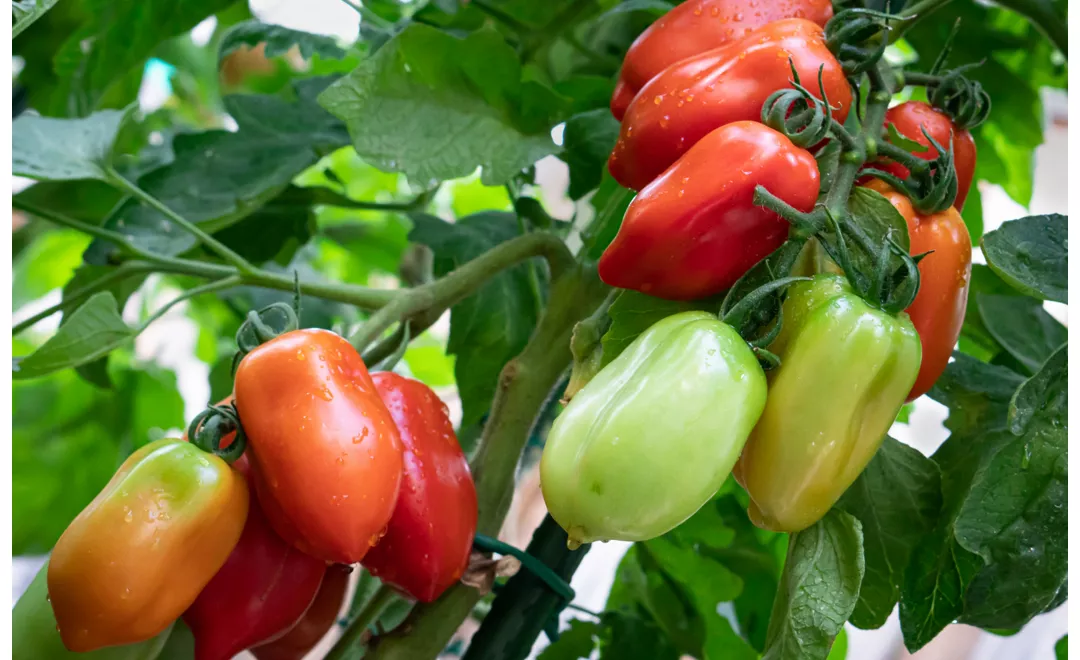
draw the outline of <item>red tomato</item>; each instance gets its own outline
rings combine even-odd
[[[678,5],[657,20],[638,37],[627,51],[611,103],[612,114],[621,121],[634,95],[647,83],[667,67],[679,61],[719,47],[771,22],[787,18],[803,18],[822,26],[834,15],[830,0],[690,0]]]
[[[251,650],[258,660],[302,660],[332,627],[341,609],[348,584],[351,567],[335,564],[327,568],[325,577],[313,603],[298,623],[280,638]]]
[[[397,505],[385,536],[368,554],[363,563],[371,573],[412,598],[425,602],[433,601],[460,578],[467,565],[477,524],[477,495],[467,462],[455,435],[445,405],[432,390],[422,383],[390,372],[380,372],[372,376],[378,391],[398,426],[405,449],[404,478]]]
[[[599,273],[604,282],[612,286],[637,290],[649,295],[671,299],[692,299],[704,297],[728,289],[741,275],[785,241],[790,225],[776,214],[752,203],[755,186],[760,185],[801,211],[811,210],[819,194],[820,179],[816,160],[805,150],[794,146],[788,138],[760,123],[745,121],[728,124],[709,133],[637,195],[629,207],[616,237],[599,260]]]
[[[358,563],[384,532],[397,499],[402,473],[402,446],[395,423],[382,402],[358,353],[345,339],[327,330],[309,329],[285,333],[249,352],[238,366],[235,381],[236,405],[248,439],[248,454],[259,501],[276,532],[299,549],[330,563]]]
[[[762,106],[771,93],[791,85],[790,57],[806,88],[820,95],[817,83],[819,68],[823,66],[823,87],[838,121],[845,121],[852,99],[851,90],[840,65],[826,47],[822,28],[806,19],[789,19],[774,22],[724,46],[684,60],[666,69],[645,85],[631,103],[621,126],[620,135],[608,163],[610,172],[619,183],[634,190],[640,190],[670,166],[699,140],[715,129],[735,121],[760,119]]]
[[[922,128],[926,130],[938,143],[947,148],[951,137],[953,141],[954,163],[957,173],[957,193],[954,203],[955,209],[962,210],[972,184],[976,162],[976,148],[974,140],[970,132],[955,125],[948,116],[922,101],[908,101],[889,109],[885,118],[886,124],[893,124],[898,132],[907,138],[927,147],[927,151],[915,152],[914,155],[925,160],[930,160],[938,156],[938,152],[923,135]],[[908,169],[897,163],[890,161],[882,161],[873,165],[903,179],[910,174]]]
[[[914,255],[934,251],[919,262],[920,288],[914,301],[906,311],[919,335],[922,346],[922,360],[918,376],[908,397],[908,402],[927,392],[944,371],[959,337],[965,314],[971,276],[972,244],[968,230],[955,207],[930,215],[919,214],[913,207],[909,199],[876,178],[865,185],[884,195],[907,221],[910,237],[910,252]]]

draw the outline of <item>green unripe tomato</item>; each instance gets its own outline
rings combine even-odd
[[[571,547],[598,540],[645,540],[664,534],[691,516],[713,496],[726,479],[765,404],[767,381],[752,351],[734,329],[703,311],[674,314],[649,328],[579,391],[551,428],[541,460],[541,486],[549,512],[568,533]]]

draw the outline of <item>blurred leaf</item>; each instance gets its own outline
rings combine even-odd
[[[1013,295],[1015,291],[986,265],[978,264],[973,264],[972,269],[961,340],[968,339],[978,344],[991,357],[1003,349],[995,338],[990,334],[982,320],[978,307],[978,299],[984,295]],[[988,357],[983,361],[989,361]]]
[[[537,322],[537,310],[540,303],[531,287],[526,264],[521,264],[494,277],[475,293],[452,308],[450,334],[447,352],[455,356],[455,374],[463,409],[462,427],[466,427],[478,421],[488,411],[502,366],[524,348]],[[440,277],[498,244],[519,235],[514,214],[497,212],[472,214],[452,224],[426,214],[411,214],[415,226],[408,239],[429,246],[435,253],[435,274]]]
[[[823,518],[808,529],[792,534],[787,559],[769,627],[768,639],[763,660],[827,658],[834,641],[855,607],[864,572],[863,542],[862,527],[857,519],[834,508]]]
[[[678,660],[679,655],[671,643],[654,623],[644,618],[619,612],[604,612],[601,619],[602,626],[599,635],[600,660]]]
[[[569,195],[571,199],[577,200],[600,185],[607,161],[619,134],[619,122],[615,120],[608,109],[604,107],[575,115],[566,121],[563,141],[564,149],[558,156],[569,166],[570,174]]]
[[[254,20],[240,22],[228,29],[221,38],[218,50],[218,62],[224,60],[227,55],[243,47],[254,48],[260,44],[265,44],[264,56],[270,58],[285,54],[295,46],[305,60],[316,54],[324,58],[337,59],[344,56],[345,52],[332,37],[295,30]]]
[[[93,224],[99,224],[102,220],[122,198],[120,193],[107,184],[95,179],[83,179],[85,180],[56,182],[48,181],[38,182],[13,196],[15,199],[24,201],[35,206]]]
[[[634,192],[623,187],[615,181],[605,166],[601,173],[599,188],[590,202],[595,211],[595,216],[587,227],[582,232],[582,239],[590,259],[598,259],[617,234],[626,210],[634,197]]]
[[[81,263],[81,255],[90,241],[85,235],[73,230],[62,229],[45,233],[32,242],[13,262],[12,302],[14,311],[28,303],[38,299],[50,292],[65,285],[72,277]]]
[[[602,362],[604,366],[614,359],[641,334],[654,324],[671,315],[690,310],[707,310],[714,311],[719,308],[719,302],[711,299],[692,301],[672,301],[653,297],[631,290],[622,290],[609,309],[612,324],[602,338]]]
[[[310,189],[289,185],[282,192],[262,206],[236,223],[219,232],[216,238],[250,261],[257,264],[274,259],[280,255],[280,261],[290,262],[297,249],[308,242],[312,235],[315,223],[313,204],[314,197]]]
[[[454,385],[454,357],[446,354],[444,347],[427,332],[412,342],[405,353],[404,360],[412,376],[422,381],[430,387],[444,387]]]
[[[635,543],[624,556],[616,571],[615,580],[606,605],[606,609],[623,612],[631,612],[639,609],[656,623],[681,654],[697,654],[701,652],[704,636],[704,625],[691,602],[676,588],[675,583],[662,572],[657,564],[641,543]]]
[[[564,111],[563,99],[535,81],[522,82],[517,56],[495,31],[478,31],[461,40],[426,25],[412,24],[319,97],[320,103],[348,125],[353,144],[360,156],[383,170],[403,172],[413,181],[429,187],[434,182],[468,175],[481,165],[485,184],[504,183],[521,170],[556,150],[549,131]]]
[[[1059,214],[1032,216],[1005,222],[997,229],[984,235],[982,239],[982,248],[988,264],[999,276],[1020,292],[1041,299],[1066,303],[1068,287],[1067,278],[1068,242],[1067,217]]]
[[[104,110],[82,119],[60,119],[24,114],[14,120],[12,128],[12,142],[13,174],[40,180],[65,181],[88,179],[108,180],[107,169],[111,166],[113,146],[121,126],[133,111],[133,107],[125,111]]]
[[[601,628],[599,623],[577,619],[572,619],[569,624],[569,628],[560,632],[558,639],[546,647],[539,655],[537,660],[577,660],[581,658],[589,658],[596,645],[595,637]]]
[[[447,187],[452,196],[451,207],[455,217],[459,218],[476,213],[495,210],[504,210],[509,211],[513,209],[513,205],[505,186],[494,186],[484,184],[478,176],[471,176],[466,178],[448,182]]]
[[[1026,368],[1028,373],[1034,373],[1052,353],[1066,341],[1068,336],[1067,329],[1044,309],[1041,301],[1029,297],[980,294],[976,297],[980,316],[989,333],[1006,351]]]
[[[913,547],[934,526],[941,507],[940,476],[937,466],[917,451],[887,436],[881,447],[853,485],[844,494],[836,506],[859,519],[862,524],[865,559],[865,572],[855,608],[850,618],[851,623],[860,629],[874,629],[883,625],[899,600],[904,571]]]
[[[1056,660],[1067,660],[1068,656],[1068,635],[1066,634],[1056,643],[1054,648]]]
[[[982,197],[977,182],[973,182],[969,190],[962,213],[962,217],[970,235],[973,244],[978,244],[984,230],[983,211],[983,206]]]
[[[117,302],[110,292],[98,292],[92,296],[72,314],[68,320],[45,344],[29,355],[16,358],[13,367],[13,379],[35,378],[60,370],[85,364],[105,355],[115,348],[131,340],[136,333],[124,323],[117,310]]]
[[[47,12],[59,0],[12,0],[13,14],[12,38],[15,38],[35,21]]]
[[[212,233],[232,225],[278,195],[298,173],[319,160],[322,155],[347,143],[344,127],[314,103],[314,98],[328,83],[328,79],[302,79],[295,83],[297,100],[291,102],[278,97],[262,95],[232,95],[225,98],[226,108],[239,127],[235,133],[221,130],[179,136],[174,140],[175,161],[143,176],[138,181],[139,186],[177,213]],[[166,255],[177,255],[195,246],[195,239],[154,210],[130,198],[108,218],[104,226],[123,231],[136,245]],[[103,263],[113,248],[100,239],[92,244],[85,257],[89,263]]]
[[[194,636],[190,629],[181,618],[175,622],[172,632],[168,638],[164,647],[155,660],[189,660],[195,656],[195,641]]]

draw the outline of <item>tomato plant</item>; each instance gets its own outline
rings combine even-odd
[[[883,0],[357,0],[339,6],[351,22],[309,12],[327,34],[298,30],[267,4],[213,0],[146,3],[36,0],[13,4],[13,174],[12,548],[18,574],[32,556],[50,555],[13,609],[15,657],[224,658],[245,650],[260,658],[433,659],[445,651],[473,660],[527,658],[543,634],[542,658],[847,658],[846,631],[881,629],[896,611],[904,644],[914,653],[958,621],[997,634],[1037,635],[1028,622],[1067,600],[1067,329],[1057,318],[1067,298],[1067,217],[1056,212],[1004,219],[991,193],[1033,207],[1035,149],[1046,141],[1043,102],[1067,91],[1067,3],[1055,1]],[[509,542],[508,510],[541,495],[548,512],[523,548]],[[919,437],[930,399],[947,411],[940,445]],[[569,587],[584,571],[613,586],[603,595]],[[605,540],[623,541],[617,566],[594,549]]]

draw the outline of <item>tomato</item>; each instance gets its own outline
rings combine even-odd
[[[543,496],[552,517],[567,531],[571,547],[598,540],[646,540],[664,534],[691,516],[713,496],[726,479],[765,404],[766,378],[751,349],[735,330],[708,313],[693,310],[667,317],[647,329],[576,394],[552,426],[541,458],[540,473]]]
[[[976,148],[974,140],[969,131],[954,124],[948,116],[923,101],[907,101],[887,110],[885,124],[892,124],[901,135],[928,148],[925,152],[914,152],[914,156],[930,161],[938,156],[938,150],[932,146],[923,133],[923,128],[940,144],[947,148],[951,137],[953,143],[955,168],[957,173],[957,193],[954,203],[955,209],[962,210],[972,184],[976,162]],[[874,166],[902,178],[909,176],[910,172],[903,165],[890,161],[874,162]]]
[[[909,401],[926,393],[943,372],[957,343],[964,320],[971,276],[972,258],[972,242],[965,224],[955,207],[930,215],[919,214],[913,207],[909,199],[876,178],[865,186],[878,192],[887,198],[906,220],[909,230],[911,255],[932,252],[919,262],[920,288],[914,301],[906,311],[919,335],[922,347],[922,361],[918,376],[908,397]]]
[[[392,417],[382,402],[358,353],[345,339],[327,330],[307,329],[284,333],[249,352],[238,366],[235,379],[235,401],[248,441],[247,452],[259,501],[276,533],[301,550],[330,563],[357,563],[378,540],[391,517],[402,478],[402,445]]]
[[[601,279],[611,286],[634,289],[653,296],[671,299],[691,299],[704,297],[727,289],[752,266],[780,246],[788,235],[790,224],[774,212],[753,204],[755,186],[764,185],[768,190],[801,211],[809,211],[817,201],[820,185],[817,163],[810,153],[794,145],[787,137],[762,124],[748,121],[726,124],[708,134],[637,195],[628,208],[618,234],[598,261]]]
[[[833,14],[831,2],[826,0],[690,0],[678,5],[658,19],[637,38],[627,51],[611,105],[614,116],[621,121],[627,108],[637,91],[663,70],[679,61],[722,46],[774,21],[789,18],[803,18],[823,27]]]
[[[431,389],[422,383],[390,372],[380,372],[373,375],[375,386],[397,424],[405,450],[403,484],[386,534],[364,559],[364,565],[372,574],[416,600],[430,603],[459,580],[467,566],[477,523],[477,496],[467,461],[454,433],[446,406]]]
[[[14,607],[12,613],[12,659],[17,660],[154,660],[164,646],[172,630],[170,626],[156,636],[141,642],[120,646],[113,646],[86,653],[74,653],[66,649],[59,633],[53,611],[49,603],[47,591],[47,578],[48,562],[46,562]]]
[[[871,307],[853,292],[845,279],[839,275],[823,274],[791,286],[783,305],[783,327],[769,349],[780,357],[780,366],[769,373],[768,399],[765,408],[742,453],[735,475],[750,495],[749,518],[761,528],[793,533],[810,526],[826,514],[874,456],[918,374],[920,358],[919,338],[907,315],[893,316]]]
[[[258,660],[301,660],[323,638],[333,625],[341,609],[347,589],[351,567],[336,564],[328,567],[320,589],[310,607],[298,623],[280,638],[250,650]]]
[[[833,117],[842,122],[846,118],[852,99],[851,90],[841,67],[826,46],[822,27],[805,19],[788,19],[774,22],[724,46],[681,61],[669,67],[646,84],[631,103],[621,125],[620,134],[608,163],[610,172],[619,183],[634,190],[640,190],[670,166],[699,140],[717,128],[741,120],[758,121],[766,98],[775,91],[791,85],[790,57],[806,88],[820,95],[818,84],[819,67],[824,67],[822,73],[823,88],[833,109]]]
[[[257,644],[271,640],[284,633],[299,621],[313,601],[326,572],[326,564],[292,547],[273,531],[256,499],[252,501],[240,540],[222,567],[202,591],[183,617],[193,633],[195,640],[195,659],[200,660],[229,660],[239,653]]]
[[[48,591],[63,641],[68,650],[81,652],[151,639],[169,627],[190,605],[223,564],[239,540],[250,503],[244,477],[219,458],[181,440],[167,439],[148,444],[131,455],[101,492],[69,525],[52,551],[48,573]]]

